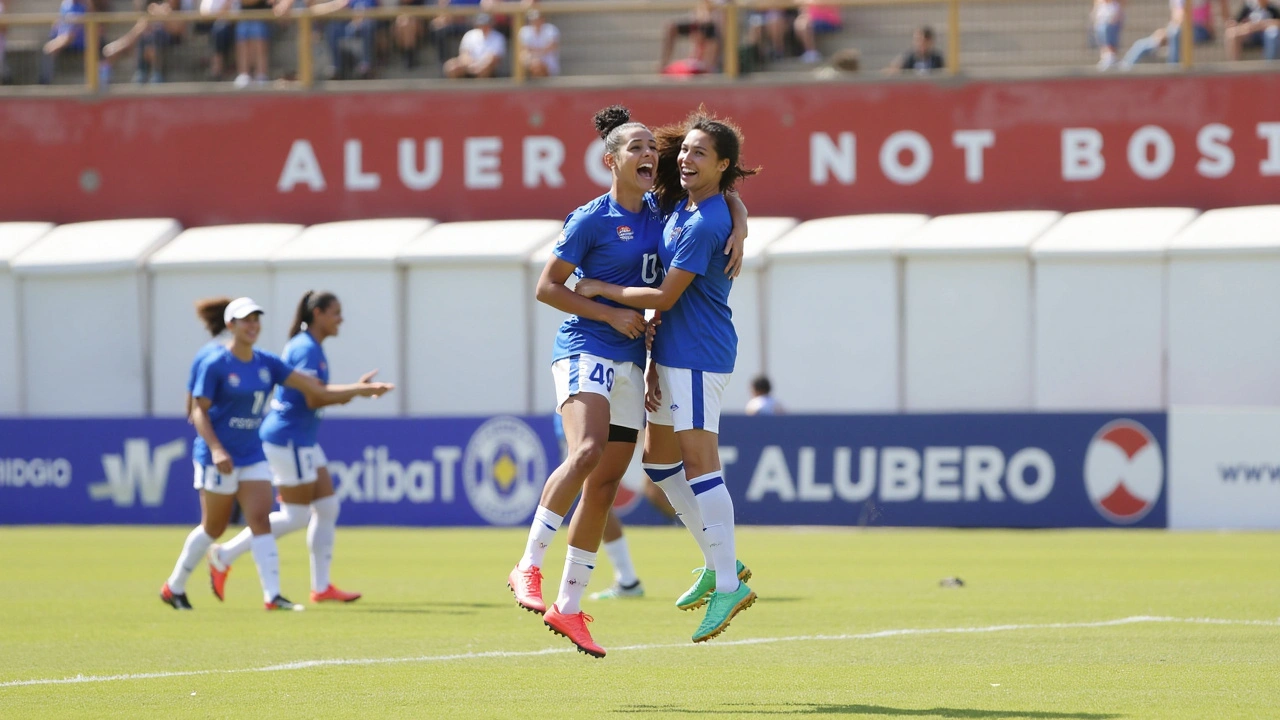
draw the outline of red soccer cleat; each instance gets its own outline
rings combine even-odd
[[[546,606],[542,596],[542,575],[539,567],[532,566],[526,570],[521,570],[518,566],[511,571],[508,580],[508,586],[512,591],[519,606],[531,612],[543,615],[546,611]]]
[[[359,593],[342,591],[331,584],[324,590],[319,592],[313,591],[310,594],[310,599],[312,603],[316,603],[330,601],[334,601],[346,603],[354,602],[363,596]]]
[[[596,658],[603,658],[607,652],[593,641],[586,624],[595,620],[584,612],[568,615],[560,613],[558,607],[554,605],[544,614],[544,624],[553,632],[568,639],[582,652]]]
[[[221,545],[213,544],[207,552],[206,558],[210,573],[212,591],[219,601],[224,601],[226,583],[231,567],[221,562],[219,558]]]

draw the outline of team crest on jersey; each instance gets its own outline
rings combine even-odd
[[[232,387],[238,387],[240,384],[240,380],[239,376],[235,373],[229,373],[227,380],[228,384]]]
[[[265,384],[270,384],[271,378],[270,371],[266,368],[259,368],[259,377],[261,382]]]
[[[617,234],[620,240],[626,242],[634,239],[634,233],[631,227],[624,225],[617,227]]]

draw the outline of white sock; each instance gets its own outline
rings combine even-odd
[[[649,478],[663,490],[682,522],[694,537],[704,555],[704,567],[713,568],[713,561],[709,544],[706,539],[703,520],[697,500],[685,477],[683,463],[662,465],[645,463],[643,467]]]
[[[185,594],[185,583],[215,539],[207,534],[202,526],[198,526],[189,533],[185,541],[184,546],[172,573],[167,582],[171,592],[175,594]]]
[[[525,551],[518,565],[519,569],[526,570],[531,566],[541,568],[548,548],[563,521],[562,517],[543,507],[539,506],[535,512],[527,542]]]
[[[336,523],[340,508],[340,504],[336,496],[329,496],[312,502],[313,510],[307,536],[310,553],[312,590],[318,592],[326,590],[330,584],[330,570],[336,533]]]
[[[705,533],[716,572],[716,592],[731,592],[737,589],[739,584],[736,569],[736,555],[734,529],[734,510],[732,500],[723,481],[721,471],[715,471],[690,480],[688,484],[695,495],[705,527]]]
[[[269,517],[271,533],[274,537],[279,538],[306,526],[308,515],[310,511],[308,506],[297,504],[282,504],[279,510],[270,513]],[[229,542],[221,546],[218,558],[221,562],[228,566],[250,549],[253,533],[247,526]]]
[[[254,535],[250,544],[264,594],[264,602],[269,602],[280,594],[279,561],[276,539],[272,534]]]
[[[604,548],[610,561],[614,568],[615,581],[621,586],[629,587],[634,585],[638,580],[630,554],[626,538],[624,536],[616,540],[604,544]]]
[[[581,600],[589,581],[591,573],[595,566],[597,554],[570,546],[567,552],[563,575],[558,597],[555,604],[561,613],[571,615],[581,612]]]

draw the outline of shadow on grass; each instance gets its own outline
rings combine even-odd
[[[759,707],[737,704],[708,708],[704,706],[686,708],[675,705],[633,705],[625,706],[614,711],[618,713],[661,713],[713,715],[834,715],[972,719],[1011,719],[1027,718],[1034,720],[1114,720],[1124,716],[1110,713],[1081,713],[1042,711],[989,710],[966,708],[937,708],[917,709],[855,704],[789,703],[785,704],[769,704]]]
[[[375,614],[423,614],[446,615],[474,615],[483,610],[508,607],[503,603],[443,602],[417,602],[413,603],[368,604],[354,603],[345,611]]]

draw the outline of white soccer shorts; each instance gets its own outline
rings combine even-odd
[[[701,429],[718,434],[723,394],[732,377],[732,373],[716,373],[669,367],[658,364],[657,371],[662,400],[658,410],[649,412],[647,416],[650,423],[674,427],[675,433],[692,429]]]
[[[560,359],[553,363],[552,369],[557,398],[557,412],[570,397],[581,392],[589,392],[605,396],[610,402],[610,424],[638,430],[643,427],[644,415],[644,377],[642,369],[633,362],[615,361],[584,353]]]
[[[304,484],[314,483],[317,479],[319,469],[327,465],[327,458],[319,445],[297,447],[292,442],[287,447],[264,442],[263,449],[272,473],[273,484],[278,487],[294,487]]]
[[[221,474],[215,466],[201,466],[197,461],[193,461],[195,473],[194,478],[194,487],[198,490],[203,490],[213,493],[227,495],[236,495],[240,481],[271,481],[271,471],[267,462],[261,462],[242,467],[234,467],[230,474]]]

